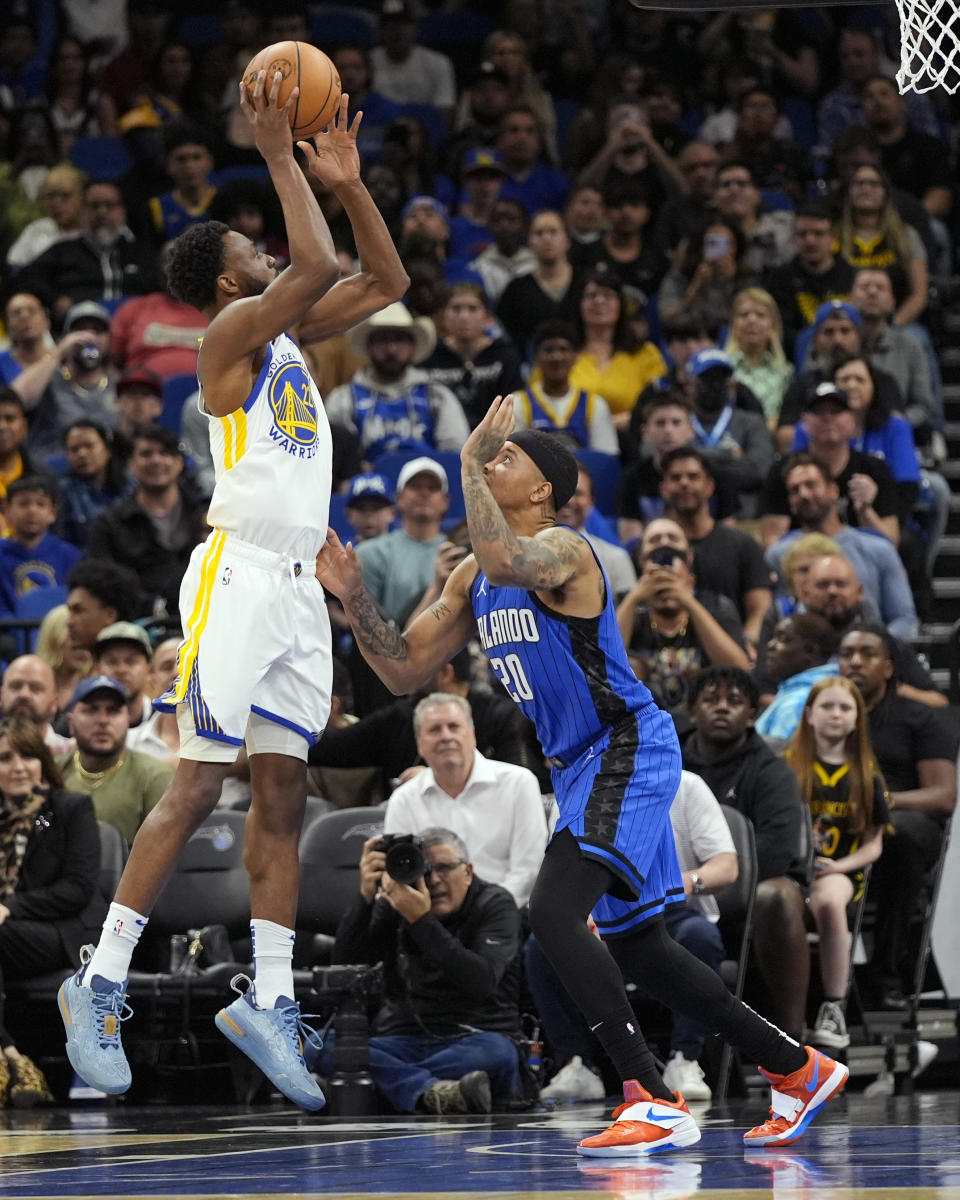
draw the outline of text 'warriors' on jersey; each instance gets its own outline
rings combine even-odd
[[[515,587],[493,587],[482,573],[472,585],[472,604],[481,644],[504,688],[535,725],[545,756],[570,760],[600,734],[653,701],[648,689],[638,679],[629,664],[617,624],[609,586],[605,608],[597,618],[570,617],[548,608],[534,593]]]
[[[313,559],[325,539],[328,522],[331,482],[331,436],[323,404],[296,343],[284,333],[269,343],[267,357],[244,405],[221,419],[205,412],[201,393],[200,406],[209,419],[210,442],[217,481],[208,514],[209,524],[255,545],[296,558]]]

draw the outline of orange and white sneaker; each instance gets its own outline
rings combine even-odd
[[[602,1133],[583,1139],[576,1148],[580,1155],[599,1157],[615,1157],[645,1155],[691,1146],[700,1140],[701,1133],[681,1094],[675,1092],[675,1100],[671,1102],[655,1099],[634,1079],[624,1082],[624,1103],[614,1110],[614,1123]]]
[[[810,1046],[804,1046],[808,1059],[804,1066],[788,1076],[777,1075],[759,1068],[772,1085],[770,1119],[744,1134],[744,1144],[751,1146],[768,1146],[785,1145],[798,1140],[822,1107],[842,1090],[850,1074],[847,1067]]]

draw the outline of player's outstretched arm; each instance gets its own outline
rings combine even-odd
[[[468,438],[461,453],[462,482],[470,541],[478,564],[493,586],[516,586],[534,590],[552,591],[569,582],[590,552],[584,539],[563,528],[548,528],[533,537],[518,536],[511,530],[489,488],[484,471],[485,465],[511,452],[503,446],[514,429],[513,397],[496,397],[487,413]],[[544,483],[544,501],[549,495],[549,485]]]
[[[403,633],[385,619],[364,585],[360,562],[351,544],[343,545],[333,529],[328,529],[327,539],[317,557],[316,575],[325,588],[340,599],[362,654],[390,690],[396,694],[406,694],[428,679],[466,645],[476,629],[468,591],[476,574],[476,564],[471,556],[461,562],[451,574],[438,602],[414,620]]]
[[[312,142],[298,142],[306,157],[308,170],[337,196],[351,221],[361,269],[355,274],[338,282],[306,314],[296,332],[301,343],[321,340],[345,331],[403,296],[409,284],[409,280],[381,214],[360,178],[359,156],[356,147],[356,136],[363,114],[359,111],[348,128],[347,108],[348,96],[341,97],[339,125],[320,134]],[[357,168],[348,172],[341,169],[343,161]]]

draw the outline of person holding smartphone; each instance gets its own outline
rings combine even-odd
[[[743,629],[735,607],[727,598],[710,593],[696,591],[696,578],[692,570],[693,555],[687,537],[678,523],[667,517],[648,522],[639,544],[638,581],[617,606],[617,621],[623,641],[637,674],[683,727],[688,728],[687,701],[689,683],[700,668],[709,665],[727,665],[749,670],[749,659],[743,645]]]
[[[660,316],[662,321],[675,320],[680,314],[717,328],[728,323],[734,294],[753,281],[743,261],[745,250],[744,236],[736,225],[721,218],[714,218],[704,225],[680,247],[675,262],[664,278],[660,292]]]

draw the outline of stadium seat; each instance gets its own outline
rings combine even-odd
[[[86,137],[77,139],[72,143],[68,155],[70,162],[85,174],[90,179],[100,181],[119,179],[133,167],[134,161],[121,137]]]
[[[159,419],[160,423],[179,435],[181,430],[181,421],[183,406],[188,397],[198,390],[198,382],[195,374],[184,374],[170,377],[164,381],[163,392],[163,410]]]
[[[54,585],[34,588],[17,598],[15,616],[27,622],[36,622],[37,626],[31,627],[25,626],[19,634],[21,652],[32,652],[35,647],[39,623],[50,610],[58,605],[66,603],[68,590],[66,586]]]
[[[214,12],[206,12],[184,17],[180,23],[178,31],[178,38],[189,46],[196,48],[206,48],[223,42],[224,38],[219,18]]]
[[[266,184],[270,182],[269,170],[266,166],[255,164],[234,164],[219,169],[210,173],[211,184],[218,188],[235,180],[250,180]]]
[[[243,848],[246,814],[234,810],[217,809],[207,817],[190,838],[177,860],[173,872],[158,897],[150,917],[149,932],[152,937],[169,938],[171,934],[184,933],[189,929],[216,924],[225,926],[231,938],[243,939],[249,935],[250,902],[248,877],[243,862]]]
[[[359,861],[364,841],[382,831],[384,814],[382,809],[353,808],[339,810],[317,817],[304,832],[300,845],[300,891],[296,929],[333,936],[342,916],[359,892]]]
[[[328,523],[335,531],[343,544],[354,539],[354,532],[346,514],[346,495],[342,493],[333,493],[331,496]]]
[[[446,473],[449,485],[450,507],[443,523],[444,527],[448,528],[460,523],[465,517],[461,477],[460,456],[458,451],[430,451],[427,456],[442,465]],[[400,471],[405,463],[421,455],[419,451],[398,451],[383,455],[376,462],[375,469],[386,476],[395,489]]]
[[[738,939],[736,947],[728,945],[727,956],[721,967],[722,976],[738,1000],[742,997],[752,938],[753,913],[758,873],[755,832],[750,820],[731,806],[721,804],[721,808],[728,825],[738,857],[739,870],[737,879],[714,894],[720,911],[720,932],[732,941]],[[734,1052],[730,1044],[725,1042],[721,1053],[717,1084],[713,1094],[717,1101],[725,1100],[728,1088],[730,1069]]]
[[[412,117],[420,121],[424,127],[429,143],[434,150],[438,149],[447,136],[449,131],[446,119],[440,110],[429,104],[422,104],[409,103],[398,106],[400,114]]]
[[[593,481],[595,505],[599,512],[607,516],[614,516],[616,512],[616,500],[621,467],[618,456],[586,448],[578,448],[575,452],[576,459],[589,471]]]
[[[419,44],[445,52],[465,47],[478,48],[494,28],[494,22],[485,14],[458,9],[457,11],[435,11],[426,13],[419,22],[417,40]]]
[[[322,8],[318,8],[313,12],[311,20],[311,34],[314,44],[328,51],[346,43],[369,47],[373,45],[375,32],[375,23],[371,14],[346,6],[324,4]]]

